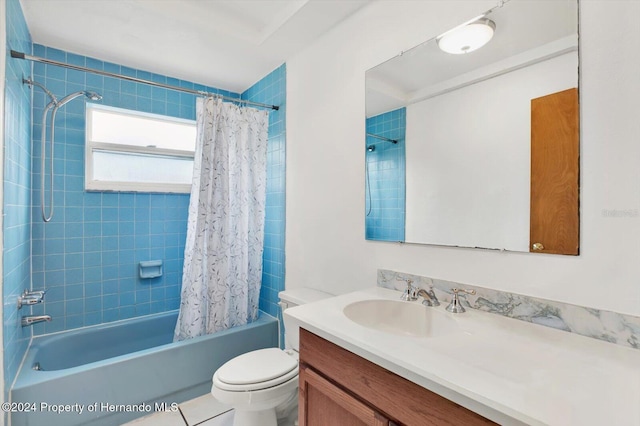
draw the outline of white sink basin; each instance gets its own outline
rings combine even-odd
[[[460,328],[455,320],[446,313],[423,305],[419,302],[409,302],[379,299],[354,302],[344,307],[343,312],[347,318],[362,326],[384,332],[400,335],[419,337],[434,337],[459,332]]]

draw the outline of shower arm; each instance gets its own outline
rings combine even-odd
[[[51,103],[55,105],[58,101],[54,94],[48,90],[45,86],[38,82],[30,79],[28,78],[23,78],[23,84],[26,84],[30,86],[36,86],[43,90],[51,99]]]

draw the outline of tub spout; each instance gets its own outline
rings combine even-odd
[[[43,322],[45,321],[50,322],[52,319],[50,315],[40,315],[38,316],[23,316],[21,322],[22,327],[30,326],[36,323]]]

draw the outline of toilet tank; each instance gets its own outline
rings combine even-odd
[[[332,297],[335,295],[318,290],[302,287],[281,291],[279,294],[280,302],[280,306],[283,311],[289,308]],[[285,349],[299,350],[299,327],[295,325],[291,325],[286,321],[284,321],[284,315],[283,315],[285,342]]]

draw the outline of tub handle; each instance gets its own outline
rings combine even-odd
[[[40,303],[44,300],[44,296],[47,290],[29,291],[25,289],[22,295],[18,297],[17,305],[19,310],[23,305],[34,305]]]

